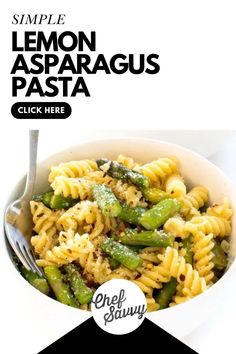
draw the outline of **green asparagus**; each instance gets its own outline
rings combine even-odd
[[[71,197],[67,197],[67,198],[61,195],[55,195],[53,191],[49,191],[51,192],[48,192],[41,194],[34,195],[32,199],[36,201],[40,201],[42,202],[48,207],[52,209],[67,209],[71,207],[77,203],[78,201],[78,199],[72,199]]]
[[[147,200],[153,204],[156,204],[162,200],[169,198],[170,198],[170,194],[157,188],[146,188],[148,189],[143,189],[142,193],[146,200]]]
[[[122,208],[120,203],[113,193],[111,189],[105,185],[101,185],[95,184],[92,188],[93,192],[93,196],[96,201],[97,201],[98,205],[101,210],[103,214],[112,217],[117,217],[121,212]]]
[[[120,262],[119,262],[113,258],[109,257],[108,256],[109,263],[112,270],[113,270],[119,267],[120,266]]]
[[[152,230],[157,229],[161,226],[171,217],[179,211],[180,207],[180,203],[175,199],[164,199],[150,209],[140,218],[140,222],[143,227],[149,230]]]
[[[69,282],[71,288],[73,292],[75,297],[78,301],[81,304],[85,304],[90,303],[94,293],[93,290],[88,287],[85,282],[82,278],[80,274],[75,265],[71,264],[68,265],[64,267],[67,274],[67,278]]]
[[[106,159],[100,159],[96,161],[98,166],[101,170],[103,170],[110,176],[114,178],[126,181],[129,181],[140,188],[148,188],[149,186],[149,180],[147,177],[136,171],[129,169],[123,165],[115,161],[110,161]],[[105,165],[106,163],[105,169],[101,166]]]
[[[46,279],[42,277],[41,278],[38,274],[26,269],[23,265],[21,266],[20,267],[20,271],[24,278],[33,286],[41,292],[47,295],[49,294],[49,287]]]
[[[124,232],[123,232],[119,235],[119,239],[122,244],[131,245],[153,246],[154,247],[167,247],[173,245],[174,238],[172,235],[165,233],[162,231],[156,231],[158,230],[150,231],[146,231],[138,232],[134,230],[129,229]]]
[[[175,278],[171,278],[171,280],[167,283],[163,285],[162,289],[159,290],[156,297],[156,302],[160,305],[160,309],[164,309],[164,308],[168,307],[169,304],[172,298],[176,291],[177,284],[177,280]]]
[[[214,257],[212,259],[213,264],[214,262],[215,267],[221,269],[226,267],[227,265],[227,257],[223,250],[221,246],[218,242],[215,242],[215,244],[212,250]]]
[[[68,285],[64,281],[63,274],[62,274],[57,266],[46,266],[44,269],[45,274],[48,281],[58,301],[65,304],[73,307],[77,307],[76,302],[72,294]]]
[[[140,256],[135,252],[128,247],[120,243],[115,241],[112,239],[107,238],[103,241],[101,245],[102,251],[106,253],[112,258],[119,262],[126,267],[131,270],[135,270],[138,267],[142,265],[142,260]]]
[[[192,249],[193,245],[192,240],[192,236],[189,236],[189,237],[185,239],[182,241],[183,245],[183,249],[184,248],[186,252],[184,257],[186,262],[192,264],[193,264],[193,251]]]
[[[122,206],[121,213],[118,215],[119,219],[120,219],[134,225],[138,225],[141,217],[146,211],[147,210],[143,208],[138,206],[138,207],[131,208],[131,207],[125,204],[122,204]]]

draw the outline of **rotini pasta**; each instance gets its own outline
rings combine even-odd
[[[177,174],[172,174],[174,175],[169,176],[166,181],[166,187],[165,185],[166,192],[170,194],[173,198],[177,198],[177,199],[184,196],[186,193],[186,186],[184,182],[183,177]]]
[[[92,171],[98,170],[97,169],[97,165],[95,161],[86,159],[88,160],[72,161],[68,162],[59,164],[60,165],[51,167],[51,171],[49,175],[49,182],[53,182],[56,176],[62,176],[69,177],[73,178],[82,177]]]
[[[33,236],[31,239],[31,243],[33,247],[36,254],[41,258],[43,258],[44,257],[46,252],[51,249],[55,246],[55,242],[51,236],[46,232],[45,231],[41,231],[38,235]]]
[[[180,199],[182,204],[181,212],[185,217],[189,215],[193,216],[194,215],[199,214],[198,209],[199,209],[204,206],[205,202],[206,204],[208,200],[208,192],[206,188],[199,186],[200,187],[195,187],[188,193]]]
[[[215,204],[207,209],[207,210],[206,214],[210,216],[215,216],[220,217],[226,220],[230,220],[233,214],[233,212],[232,208],[230,208],[229,202],[227,198],[224,198],[223,203],[224,204]]]
[[[71,229],[71,230],[83,232],[90,232],[90,239],[92,240],[103,232],[105,233],[111,230],[112,227],[115,227],[115,220],[112,219],[103,215],[99,209],[97,203],[86,200],[87,201],[82,201],[78,203],[73,207],[67,210],[57,221],[57,225],[62,228],[66,231]]]
[[[169,218],[164,225],[164,230],[171,233],[172,234],[176,237],[180,237],[183,239],[187,238],[189,235],[189,231],[187,231],[185,226],[186,224],[186,223],[183,218],[179,216],[174,216],[176,217]]]
[[[194,233],[194,240],[193,238],[194,244],[193,250],[194,254],[194,262],[195,260],[194,266],[197,271],[198,271],[200,276],[205,278],[206,283],[208,284],[212,280],[214,276],[214,272],[212,270],[214,267],[214,262],[213,264],[212,259],[215,255],[211,252],[214,247],[214,243],[212,242],[213,236],[213,234],[205,235],[205,234],[201,232],[196,232],[198,233]]]
[[[152,268],[150,269],[146,269],[141,272],[141,274],[138,278],[133,281],[142,291],[150,296],[152,296],[153,289],[159,289],[162,287],[161,283],[163,280],[163,278],[160,279],[159,274],[157,268],[157,266],[152,266]]]
[[[178,163],[176,159],[174,158],[159,158],[159,159],[146,164],[136,168],[136,170],[148,177],[152,183],[158,183],[160,179],[161,180],[165,179],[166,177],[171,175],[177,172],[178,168]]]
[[[76,261],[83,269],[83,274],[87,279],[90,282],[94,282],[97,284],[101,284],[108,280],[109,277],[111,273],[111,270],[109,262],[107,258],[102,257],[101,253],[98,251],[92,251],[92,252],[80,254]]]
[[[231,232],[231,228],[230,221],[220,217],[214,216],[202,215],[204,216],[197,216],[192,218],[191,221],[187,222],[185,226],[185,230],[194,233],[197,231],[201,231],[205,234],[213,233],[214,237],[220,236],[221,237],[230,236]]]
[[[91,199],[92,195],[92,188],[91,190],[92,183],[89,181],[85,180],[81,178],[75,179],[77,178],[70,178],[63,176],[56,176],[51,186],[54,191],[55,195],[62,195],[65,197],[71,196],[74,199],[78,199],[82,200],[87,199],[85,198]]]
[[[191,296],[189,297],[195,296],[201,293],[206,290],[206,283],[204,278],[200,276],[198,271],[194,269],[191,264],[186,263],[185,258],[179,255],[177,250],[168,246],[164,255],[160,256],[162,262],[157,268],[157,273],[164,276],[164,280],[174,276],[183,287],[182,292],[184,296]]]
[[[130,169],[134,169],[135,167],[139,166],[139,164],[135,162],[133,158],[120,154],[120,156],[119,154],[116,161],[122,164],[126,167]]]
[[[38,234],[43,233],[41,232],[46,232],[48,236],[52,238],[56,235],[57,231],[56,223],[60,216],[61,212],[59,211],[54,211],[46,207],[43,203],[39,202],[31,201],[30,203],[30,207],[34,226],[33,230]]]
[[[153,297],[150,297],[146,296],[147,308],[147,310],[148,312],[157,311],[160,307]]]
[[[79,234],[75,234],[74,238],[72,239],[69,238],[66,242],[61,243],[59,246],[55,246],[50,250],[46,252],[43,258],[36,261],[38,265],[43,267],[55,264],[59,266],[61,265],[68,264],[78,259],[81,254],[88,254],[93,248],[93,246],[89,239],[88,233],[81,236]]]
[[[222,203],[209,205],[208,190],[202,186],[196,186],[190,190],[185,183],[176,158],[164,157],[140,166],[132,157],[118,155],[116,164],[106,159],[73,161],[60,164],[51,168],[49,178],[51,191],[33,197],[30,206],[34,227],[31,242],[39,266],[44,267],[46,278],[52,269],[61,276],[60,281],[66,283],[65,292],[69,289],[73,296],[73,303],[80,309],[89,310],[93,293],[101,283],[114,279],[126,279],[137,285],[145,295],[149,312],[180,304],[202,293],[220,277],[226,267],[230,244],[226,239],[231,233],[231,219],[233,211],[226,197]],[[71,284],[71,274],[72,270],[89,296],[83,301],[75,296],[75,290]],[[59,298],[54,289],[55,297]]]

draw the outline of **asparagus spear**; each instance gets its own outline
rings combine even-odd
[[[171,300],[176,291],[177,284],[177,280],[175,278],[171,278],[170,282],[167,283],[163,285],[163,288],[158,291],[155,301],[160,305],[160,309],[164,309],[164,308],[168,307],[169,304]]]
[[[46,266],[44,269],[45,274],[48,281],[58,301],[65,304],[73,307],[77,307],[75,300],[72,294],[68,285],[64,281],[63,276],[62,274],[57,266]]]
[[[160,227],[161,226],[171,217],[179,211],[180,207],[180,203],[175,199],[164,199],[150,209],[140,218],[140,222],[143,227],[149,230],[153,230]]]
[[[100,185],[96,184],[92,187],[93,192],[93,196],[96,201],[97,201],[98,205],[101,210],[103,214],[112,217],[117,217],[121,212],[121,205],[120,203],[113,193],[110,188],[104,185]]]
[[[185,248],[186,253],[184,257],[186,262],[192,264],[193,264],[193,253],[192,248],[193,244],[192,241],[192,237],[190,236],[182,241],[183,245],[184,250]]]
[[[98,166],[101,170],[104,170],[102,166],[106,164],[105,168],[106,166],[105,172],[110,176],[114,178],[123,180],[128,181],[129,181],[140,188],[148,188],[149,186],[149,180],[147,177],[136,171],[129,169],[121,164],[118,164],[120,163],[114,161],[110,161],[106,159],[100,159],[96,161]]]
[[[71,288],[73,292],[75,297],[78,301],[81,304],[85,304],[90,303],[94,293],[86,284],[82,278],[80,274],[75,265],[71,264],[65,266],[65,270],[67,274],[67,278],[69,282]]]
[[[49,294],[49,287],[46,279],[42,277],[41,278],[38,274],[26,269],[23,265],[21,266],[20,267],[20,271],[24,278],[33,286],[41,292],[47,295]]]
[[[226,267],[227,265],[227,257],[223,250],[221,246],[218,242],[215,242],[215,246],[213,247],[212,251],[214,255],[214,257],[212,258],[213,264],[214,262],[215,267],[221,269]]]
[[[126,204],[122,204],[122,208],[120,214],[118,215],[119,219],[120,219],[127,222],[131,224],[138,225],[141,217],[146,211],[147,210],[141,207],[136,207],[132,208],[130,207]]]
[[[119,262],[126,267],[131,270],[134,270],[142,264],[142,260],[140,256],[135,252],[126,246],[119,243],[111,239],[108,238],[103,241],[101,245],[102,251],[106,253],[112,258]]]
[[[119,267],[120,263],[121,262],[119,262],[113,258],[109,257],[108,256],[109,263],[112,270],[113,270]]]
[[[146,231],[138,232],[135,230],[128,229],[120,234],[119,237],[120,242],[127,245],[140,245],[144,246],[163,247],[167,247],[172,245],[174,240],[174,238],[172,235],[164,233],[163,231],[156,231],[158,230],[150,231]]]
[[[147,200],[153,204],[156,204],[162,200],[169,198],[170,198],[170,194],[157,188],[146,188],[148,189],[143,189],[142,193],[146,200]]]
[[[50,191],[42,194],[40,194],[34,195],[32,199],[36,201],[40,201],[46,205],[48,207],[52,209],[67,209],[71,207],[77,203],[79,201],[71,198],[72,197],[67,197],[67,198],[61,195],[54,195],[54,191]]]

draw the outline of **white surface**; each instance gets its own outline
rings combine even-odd
[[[8,293],[0,294],[5,297],[1,300],[1,304],[11,304],[8,308],[4,307],[0,312],[3,313],[5,334],[3,340],[6,340],[6,345],[9,350],[5,353],[11,353],[11,349],[15,347],[16,342],[11,341],[12,331],[18,340],[17,348],[19,349],[21,344],[23,345],[25,353],[35,353],[32,350],[32,343],[34,343],[33,349],[42,348],[43,343],[47,344],[50,337],[55,339],[63,333],[63,323],[61,323],[56,310],[57,303],[50,314],[51,322],[46,319],[49,315],[40,310],[37,316],[29,297],[31,293],[27,286],[19,288],[11,276],[10,269],[3,268],[8,271],[2,273],[3,281]],[[236,293],[236,287],[233,281],[228,291],[222,298],[222,304],[216,314],[197,330],[185,339],[186,343],[201,353],[210,353],[208,352],[220,353],[227,348],[227,353],[233,353],[234,333],[234,318],[236,318],[236,309],[234,305],[234,300]],[[205,147],[207,152],[213,153],[214,162],[217,163],[231,175],[235,179],[235,169],[232,160],[234,157],[236,141],[236,133],[223,133],[222,138],[217,134],[217,140],[214,132],[205,133],[205,140],[202,133],[185,132],[177,135],[188,148],[191,140],[193,144],[193,149],[197,147],[199,140]],[[8,195],[10,190],[27,164],[27,131],[19,137],[15,132],[15,143],[20,142],[17,153],[13,149],[8,151],[8,160],[14,162],[8,166],[8,175],[7,188],[3,190],[2,197]],[[57,134],[57,139],[49,143],[51,136],[50,132],[40,132],[40,142],[39,153],[41,159],[49,155],[59,149],[60,150],[67,146],[73,145],[77,140],[86,139],[89,133],[81,132],[79,134],[67,131],[67,133],[58,131]],[[139,135],[161,138],[168,141],[172,141],[176,133],[170,132],[154,133],[145,132]],[[90,132],[89,137],[114,136],[111,132],[102,133]],[[22,336],[25,332],[25,326],[30,334],[31,340],[26,344],[22,342]],[[219,151],[213,148],[214,141],[220,142],[224,140],[225,152],[223,146],[218,146]],[[115,136],[130,136],[132,132],[116,132]],[[17,156],[22,156],[19,167],[16,169],[15,164],[17,160]],[[74,321],[71,325],[71,329],[78,323],[75,315]],[[20,316],[23,316],[25,325],[21,325]],[[26,302],[27,306],[21,306]],[[16,288],[17,290],[17,302],[16,299]],[[137,132],[133,134],[137,137]],[[4,182],[6,186],[6,178]]]

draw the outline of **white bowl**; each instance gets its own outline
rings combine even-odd
[[[225,195],[230,201],[232,208],[236,211],[236,191],[231,181],[214,165],[204,158],[197,154],[180,146],[156,140],[152,140],[139,138],[126,138],[122,139],[98,140],[81,144],[58,153],[48,158],[38,165],[35,194],[47,190],[49,185],[47,181],[50,166],[59,164],[59,163],[77,159],[106,157],[111,159],[115,158],[119,154],[128,155],[141,162],[146,162],[151,161],[159,157],[176,156],[180,161],[181,167],[181,171],[189,188],[198,185],[203,185],[209,190],[210,202],[221,202]],[[227,290],[227,286],[232,280],[232,275],[235,274],[236,264],[235,260],[236,256],[236,213],[234,213],[232,222],[233,228],[231,239],[230,264],[229,268],[223,277],[214,285],[204,293],[187,302],[177,306],[159,311],[147,314],[147,318],[177,337],[182,338],[188,334],[201,324],[216,308]],[[55,304],[55,301],[36,291],[30,286],[33,298],[35,296],[35,302],[41,301],[41,306],[48,306],[48,301]],[[24,184],[24,178],[16,186],[7,202],[12,200],[21,195]],[[77,309],[72,309],[67,306],[58,303],[58,307],[63,313],[63,319],[66,313],[68,320]],[[17,282],[27,287],[25,280],[19,275]],[[9,251],[5,242],[5,254],[10,260]]]

